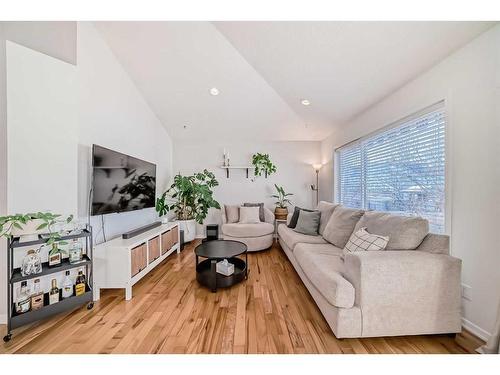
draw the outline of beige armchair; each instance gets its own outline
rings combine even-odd
[[[234,240],[242,242],[246,244],[249,252],[254,251],[258,251],[270,248],[273,244],[274,232],[274,220],[275,218],[273,212],[264,207],[265,222],[262,222],[254,224],[228,223],[224,206],[222,205],[221,213],[222,221],[222,236],[224,240]]]

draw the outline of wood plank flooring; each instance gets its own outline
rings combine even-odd
[[[197,241],[186,247],[179,256],[175,253],[133,287],[133,300],[126,302],[123,290],[109,290],[101,292],[101,299],[90,312],[84,307],[37,324],[15,330],[11,342],[0,345],[0,353],[350,353],[471,353],[481,342],[465,331],[457,339],[444,335],[337,340],[333,334],[279,245],[274,245],[270,250],[248,254],[250,271],[248,280],[228,289],[221,289],[214,293],[196,283],[194,267],[195,260],[193,251]],[[3,325],[0,330],[3,338],[6,329]]]

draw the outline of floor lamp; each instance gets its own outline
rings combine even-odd
[[[319,172],[322,166],[322,164],[312,164],[312,166],[316,173],[316,185],[311,185],[311,189],[316,192],[316,204],[320,203],[319,202]]]

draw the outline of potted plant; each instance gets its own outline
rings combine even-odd
[[[277,169],[270,159],[268,154],[255,153],[252,157],[252,163],[254,167],[254,176],[257,177],[263,174],[267,177],[273,173],[275,173]]]
[[[67,218],[63,219],[61,215],[48,212],[36,212],[38,213],[18,214],[0,217],[0,237],[22,236],[24,240],[28,238],[38,239],[38,234],[46,233],[50,233],[48,243],[51,244],[60,239],[59,233],[53,231],[53,225],[63,220],[67,223],[71,222],[73,218],[73,215],[68,216]]]
[[[184,230],[184,238],[185,242],[191,241],[195,238],[196,222],[202,224],[208,213],[209,208],[215,208],[220,209],[220,205],[213,197],[213,187],[217,186],[218,182],[215,178],[214,174],[205,169],[204,171],[189,176],[175,175],[173,184],[162,195],[156,202],[156,209],[161,217],[171,210],[175,212],[179,225],[180,229]]]
[[[281,187],[276,184],[274,185],[277,191],[277,194],[274,194],[270,196],[277,199],[275,203],[276,206],[275,211],[275,218],[279,220],[284,220],[287,218],[288,212],[287,205],[292,203],[291,202],[287,197],[288,197],[294,194],[290,193],[285,192],[283,187]]]

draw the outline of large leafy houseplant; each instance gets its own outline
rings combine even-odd
[[[169,211],[174,211],[178,220],[195,220],[200,224],[202,224],[208,213],[209,208],[215,208],[220,209],[220,205],[213,197],[213,188],[219,185],[214,174],[205,169],[204,171],[189,176],[175,175],[173,184],[162,195],[156,202],[156,209],[160,216],[164,215]]]
[[[270,159],[269,154],[257,153],[252,156],[252,163],[254,167],[254,176],[257,177],[265,174],[266,177],[277,171],[277,169]]]

